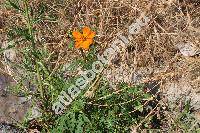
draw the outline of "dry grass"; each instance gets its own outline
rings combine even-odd
[[[194,84],[199,83],[199,56],[187,58],[181,55],[175,45],[180,42],[191,42],[198,47],[200,47],[199,28],[200,28],[199,21],[199,16],[200,6],[198,0],[187,1],[169,0],[171,1],[156,0],[152,1],[150,6],[149,1],[145,0],[136,1],[132,2],[128,0],[119,1],[113,0],[108,1],[104,0],[95,2],[91,0],[86,1],[82,0],[64,1],[45,1],[35,0],[31,3],[36,12],[42,1],[46,7],[45,19],[34,27],[38,30],[37,38],[39,42],[43,42],[46,47],[51,50],[52,53],[56,53],[58,55],[52,63],[54,64],[64,64],[71,61],[71,60],[80,56],[80,54],[76,49],[70,50],[66,47],[70,41],[66,34],[66,33],[82,26],[87,25],[97,30],[96,45],[100,54],[105,48],[109,47],[111,41],[115,39],[118,32],[123,33],[126,37],[128,34],[127,27],[132,23],[136,21],[136,19],[140,17],[141,13],[145,13],[151,20],[147,27],[146,25],[138,35],[132,36],[132,40],[125,52],[118,54],[117,60],[118,68],[111,66],[110,71],[118,71],[120,63],[123,66],[119,69],[124,69],[128,75],[134,74],[132,72],[138,70],[148,67],[151,71],[147,72],[148,78],[158,77],[164,79],[168,77],[162,76],[168,73],[177,73],[173,75],[183,76],[189,76]],[[8,39],[7,34],[11,27],[16,27],[24,24],[25,22],[22,17],[16,11],[3,9],[2,7],[1,12],[0,26],[1,30],[1,42],[3,43]],[[118,78],[112,82],[117,82],[119,78],[113,74],[113,78]],[[37,43],[38,47],[41,47],[40,43]],[[131,80],[132,76],[127,81],[132,82]],[[23,47],[26,45],[21,45],[18,47]],[[1,4],[5,2],[2,0]]]
[[[95,0],[74,0],[70,1],[44,0],[33,0],[31,3],[36,11],[42,1],[46,7],[45,15],[43,20],[34,27],[39,30],[37,36],[38,41],[37,46],[41,47],[45,46],[53,53],[57,55],[51,63],[55,67],[61,64],[67,64],[76,58],[80,57],[81,53],[75,49],[70,49],[66,46],[70,43],[70,39],[66,33],[68,32],[86,25],[94,29],[97,33],[95,40],[95,44],[99,53],[100,53],[110,46],[111,41],[117,37],[117,33],[123,33],[124,36],[128,36],[128,26],[141,16],[141,13],[145,13],[151,20],[147,26],[143,27],[140,33],[131,37],[131,43],[127,46],[123,52],[119,53],[113,60],[112,65],[103,73],[114,83],[125,81],[133,85],[133,81],[134,72],[138,72],[142,78],[141,82],[146,82],[154,80],[159,80],[163,83],[177,80],[181,77],[186,77],[188,80],[197,91],[199,94],[200,82],[200,60],[199,55],[192,57],[184,57],[175,46],[180,42],[192,42],[196,47],[200,48],[200,23],[200,4],[199,0],[171,0],[167,1],[163,0],[153,0],[150,4],[149,0],[140,0],[136,1],[128,0]],[[12,10],[1,8],[0,13],[0,30],[1,34],[0,41],[2,44],[8,40],[7,34],[11,27],[22,26],[25,22],[22,17],[18,13]],[[18,46],[19,49],[26,46],[27,44]],[[2,60],[0,63],[4,61],[2,56]],[[40,42],[44,43],[41,46]],[[120,71],[122,73],[115,73]],[[19,39],[16,36],[15,39]],[[3,1],[0,2],[2,5]]]

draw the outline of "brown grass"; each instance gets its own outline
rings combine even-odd
[[[52,63],[56,66],[61,64],[65,64],[70,62],[76,58],[80,57],[81,53],[75,49],[68,49],[67,45],[70,41],[66,34],[68,32],[86,25],[94,29],[97,33],[95,40],[95,44],[99,53],[100,53],[110,46],[110,42],[115,39],[118,32],[123,33],[124,36],[128,36],[128,26],[141,16],[141,12],[152,19],[147,26],[143,27],[139,34],[132,36],[131,42],[127,48],[125,48],[125,52],[119,53],[115,63],[112,63],[105,73],[106,77],[108,73],[107,71],[111,71],[110,80],[114,83],[122,81],[127,74],[131,77],[126,81],[133,85],[132,78],[134,72],[139,71],[144,79],[140,82],[147,82],[153,80],[160,80],[163,82],[177,80],[182,76],[187,77],[190,83],[199,91],[200,85],[200,60],[199,55],[192,57],[184,57],[176,47],[176,44],[180,42],[192,42],[196,47],[200,48],[200,4],[199,0],[152,0],[151,5],[149,0],[141,0],[137,1],[127,0],[100,0],[100,2],[91,0],[73,0],[69,1],[45,0],[34,0],[31,2],[35,11],[41,2],[43,2],[47,8],[45,15],[45,19],[35,26],[38,31],[37,37],[38,41],[37,46],[40,47],[46,46],[51,52],[57,55]],[[25,22],[22,17],[18,13],[10,9],[1,8],[0,13],[0,30],[1,34],[0,39],[1,43],[8,40],[7,34],[11,27],[22,26]],[[120,67],[126,74],[116,74]],[[48,18],[53,16],[57,19],[54,20],[49,20]],[[19,46],[23,48],[26,44]]]

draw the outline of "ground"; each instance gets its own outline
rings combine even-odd
[[[124,82],[131,86],[142,84],[149,84],[148,89],[153,92],[154,97],[161,97],[162,105],[170,108],[165,111],[165,121],[172,124],[177,118],[173,115],[179,113],[183,110],[185,101],[190,101],[190,111],[198,119],[200,119],[199,113],[200,109],[200,60],[199,56],[200,52],[200,4],[199,0],[171,0],[167,1],[161,0],[154,0],[149,2],[148,0],[139,0],[135,1],[129,0],[84,0],[60,1],[54,0],[50,1],[46,0],[36,0],[28,2],[30,8],[30,17],[40,18],[32,26],[34,33],[35,44],[38,49],[47,50],[51,56],[45,57],[45,52],[42,57],[45,61],[52,57],[47,66],[52,67],[51,71],[61,72],[59,67],[66,65],[75,64],[75,71],[67,70],[62,73],[66,79],[73,78],[83,73],[85,69],[80,64],[76,65],[76,60],[82,59],[82,51],[70,46],[74,41],[72,35],[72,31],[79,29],[86,25],[96,32],[94,43],[89,51],[83,52],[86,54],[95,49],[96,53],[101,54],[108,48],[111,47],[111,42],[119,37],[119,33],[128,39],[129,43],[123,47],[110,60],[110,62],[101,75],[109,81],[109,85],[114,91],[118,91],[117,84]],[[21,12],[13,9],[5,0],[0,1],[0,34],[0,47],[0,95],[1,111],[0,122],[15,123],[14,121],[5,117],[13,117],[18,121],[22,121],[24,115],[30,106],[29,101],[19,94],[8,90],[6,86],[18,84],[21,77],[26,77],[25,69],[17,68],[14,64],[21,64],[24,57],[23,52],[24,48],[29,48],[31,44],[31,38],[24,38],[30,41],[21,41],[21,37],[24,33],[18,34],[15,30],[20,27],[25,27],[29,24],[26,17]],[[142,14],[150,19],[147,25],[142,26],[139,33],[134,35],[129,34],[129,26],[133,23],[142,18]],[[31,89],[30,93],[35,92],[35,87],[31,87],[31,80],[35,79],[37,76],[30,78],[29,77],[24,81],[26,85],[23,89]],[[1,50],[8,47],[13,42],[18,44],[11,48],[6,50]],[[25,7],[24,2],[19,2],[19,7]],[[36,104],[40,108],[40,101]],[[10,0],[15,3],[18,0]],[[96,58],[92,56],[92,62]],[[87,63],[91,64],[88,58]],[[10,109],[15,105],[14,110]],[[45,109],[49,112],[49,107]],[[40,77],[44,78],[45,74]]]

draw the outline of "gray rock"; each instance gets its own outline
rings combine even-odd
[[[13,95],[9,93],[8,92],[6,88],[10,85],[14,83],[13,82],[12,78],[6,75],[0,74],[0,108],[0,123],[4,122],[5,123],[10,123],[10,124],[22,121],[29,107],[29,104],[24,97],[20,97]]]
[[[171,82],[167,82],[164,86],[164,92],[167,98],[170,102],[175,103],[178,99],[182,98],[181,99],[188,101],[186,100],[191,100],[190,104],[194,109],[195,110],[199,110],[200,108],[200,94],[198,93],[196,93],[196,91],[192,86],[188,80],[184,78],[182,78],[177,81]]]
[[[16,127],[12,125],[4,123],[0,123],[0,133],[23,133],[25,132]]]

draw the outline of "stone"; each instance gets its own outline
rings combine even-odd
[[[164,85],[164,91],[165,95],[170,102],[175,103],[178,99],[182,98],[186,100],[191,100],[190,105],[191,103],[191,105],[194,109],[195,110],[200,110],[200,94],[198,93],[196,93],[196,91],[187,79],[183,78],[179,79],[178,81],[168,82]]]
[[[0,123],[6,123],[13,124],[11,123],[21,122],[26,114],[27,111],[29,107],[29,103],[26,99],[25,97],[20,97],[9,93],[7,88],[9,87],[7,86],[14,84],[14,82],[10,76],[4,74],[0,74],[0,108]]]
[[[200,54],[200,49],[193,44],[194,43],[189,42],[185,43],[181,42],[176,45],[180,51],[182,55],[187,56],[194,56],[198,54]]]

